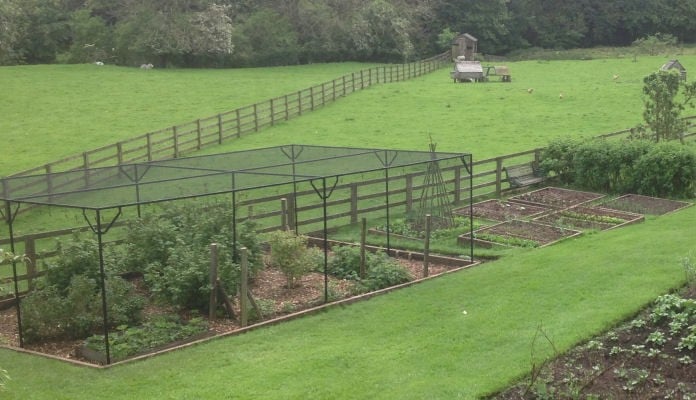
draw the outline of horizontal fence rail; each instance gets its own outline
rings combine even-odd
[[[258,222],[259,232],[268,232],[282,228],[284,219],[281,204],[283,198],[287,203],[287,209],[297,211],[288,213],[286,223],[300,232],[309,233],[320,231],[323,226],[323,203],[312,188],[303,188],[295,192],[289,191],[256,198],[245,199],[237,203],[238,209],[251,209],[244,216],[238,215],[237,222],[241,223],[251,215]],[[449,201],[458,207],[467,207],[471,189],[474,200],[501,195],[507,188],[507,181],[502,167],[539,160],[541,149],[527,151],[473,162],[472,186],[464,165],[446,166],[441,170]],[[362,180],[337,184],[327,202],[327,225],[330,229],[359,221],[361,217],[383,218],[387,208],[384,191],[386,178],[382,173],[378,176],[373,174]],[[24,253],[32,262],[18,277],[23,294],[33,286],[33,281],[45,273],[46,261],[55,256],[57,241],[70,239],[77,233],[90,231],[90,227],[81,227],[15,236],[16,253]],[[389,211],[399,213],[409,213],[417,208],[424,187],[423,180],[426,170],[415,172],[409,171],[389,177]],[[0,285],[6,285],[12,282],[9,266],[4,266],[0,273]],[[6,246],[10,243],[9,239],[0,239],[0,246]],[[127,221],[115,223],[115,229],[126,225]]]
[[[403,81],[424,75],[439,69],[451,62],[449,51],[430,58],[411,63],[375,67],[344,75],[336,79],[298,91],[230,111],[152,132],[65,158],[37,167],[10,175],[14,177],[118,165],[121,164],[175,158],[252,133],[315,110],[357,91],[379,84]]]

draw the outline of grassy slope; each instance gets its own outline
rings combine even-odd
[[[531,252],[358,305],[235,338],[227,339],[148,361],[105,371],[92,371],[0,350],[0,364],[9,369],[13,379],[6,394],[10,398],[92,398],[95,393],[105,393],[111,398],[221,398],[221,393],[230,398],[362,398],[369,397],[400,398],[471,398],[500,387],[528,370],[531,337],[540,322],[562,349],[632,313],[656,295],[679,283],[681,276],[676,260],[693,248],[687,233],[696,218],[695,208],[614,232],[609,232]],[[324,144],[422,148],[431,133],[441,150],[473,151],[477,159],[546,144],[548,138],[564,134],[588,136],[633,125],[640,119],[640,79],[665,59],[652,58],[633,63],[629,60],[603,60],[572,63],[560,61],[511,63],[513,84],[453,85],[445,70],[410,83],[381,86],[349,97],[318,112],[287,123],[275,129],[228,144],[228,150],[292,142]],[[23,150],[22,162],[37,164],[36,151]],[[220,111],[208,108],[181,121]],[[51,151],[37,156],[45,162],[58,157]],[[87,137],[91,148],[104,143],[91,136]],[[0,108],[11,102],[0,94]],[[618,83],[610,78],[615,72],[622,76]],[[123,101],[111,99],[121,108]]]
[[[594,135],[633,126],[640,121],[642,77],[654,70],[669,57],[640,57],[636,63],[629,58],[582,61],[529,61],[508,63],[513,77],[512,83],[452,84],[447,68],[413,81],[378,86],[349,96],[323,109],[238,141],[231,141],[222,149],[243,149],[285,143],[352,145],[425,149],[431,134],[441,150],[471,152],[478,159],[545,145],[549,139],[562,135]],[[154,130],[208,116],[307,87],[370,66],[364,64],[346,63],[295,67],[230,70],[143,70],[108,66],[101,68],[92,65],[0,67],[0,116],[0,140],[13,150],[13,156],[0,159],[0,176]],[[683,63],[696,62],[696,56],[679,56]],[[618,80],[611,79],[615,73],[621,76]]]
[[[484,265],[365,302],[276,326],[105,371],[95,371],[0,350],[0,360],[13,377],[6,394],[8,399],[54,398],[87,399],[98,393],[104,398],[222,398],[297,399],[430,398],[435,399],[474,398],[502,387],[526,373],[530,366],[530,343],[540,324],[561,351],[590,335],[606,329],[630,315],[659,294],[679,285],[684,280],[678,258],[693,249],[692,237],[682,234],[694,226],[696,206],[686,210],[618,230],[599,233]],[[549,347],[541,345],[537,354],[550,354]]]
[[[350,63],[329,64],[253,69],[186,70],[180,69],[158,69],[146,71],[135,68],[87,65],[48,65],[9,67],[0,67],[0,139],[7,148],[13,149],[13,157],[0,158],[0,176],[52,161],[90,149],[170,126],[217,114],[312,86],[364,68],[370,68],[372,64]]]
[[[231,150],[287,143],[350,145],[426,150],[430,135],[438,145],[438,150],[470,152],[478,159],[545,146],[550,139],[566,135],[587,137],[635,126],[642,118],[642,78],[664,62],[664,57],[644,57],[635,63],[628,59],[577,61],[531,61],[508,63],[514,80],[509,84],[494,82],[483,84],[452,84],[447,69],[407,82],[374,87],[346,98],[324,109],[277,126],[271,131],[229,142],[222,148]],[[621,77],[614,81],[613,74]],[[687,59],[696,61],[696,56]]]

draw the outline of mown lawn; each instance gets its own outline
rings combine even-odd
[[[1,398],[15,399],[168,398],[354,399],[373,398],[475,398],[501,388],[530,371],[530,343],[540,325],[561,351],[635,313],[658,295],[678,286],[684,280],[678,259],[694,250],[692,230],[696,217],[696,206],[686,210],[613,231],[599,233],[542,249],[532,250],[348,307],[147,360],[102,371],[76,367],[51,360],[0,350],[0,365],[13,376]],[[452,84],[446,69],[412,81],[369,88],[315,112],[207,152],[296,143],[425,149],[431,136],[440,150],[472,152],[477,159],[543,146],[552,138],[563,135],[587,137],[632,126],[640,121],[642,77],[658,68],[668,57],[640,57],[636,63],[629,59],[508,63],[513,75],[513,83]],[[314,75],[292,88],[277,86],[292,79],[266,81],[257,90],[250,86],[239,92],[240,103],[223,101],[232,89],[213,95],[210,90],[224,88],[230,71],[123,70],[114,66],[96,70],[90,66],[42,66],[0,70],[0,83],[13,82],[27,72],[25,84],[0,94],[0,136],[13,155],[0,160],[0,176],[147,131],[209,115],[338,77],[345,72],[330,71],[324,79]],[[88,91],[75,73],[94,77],[99,94],[79,105],[74,94]],[[35,86],[32,68],[46,69],[48,78]],[[682,62],[696,61],[694,56],[679,56]],[[64,69],[71,78],[61,78],[57,71]],[[54,81],[65,85],[51,88]],[[350,71],[366,67],[356,64]]]
[[[0,139],[5,149],[11,149],[13,157],[1,157],[0,162],[0,177],[88,150],[153,131],[231,110],[309,87],[376,64],[350,62],[268,68],[220,69],[162,69],[144,70],[126,67],[85,65],[48,65],[0,67]]]
[[[431,136],[440,150],[468,152],[480,159],[546,145],[550,139],[560,136],[590,136],[631,127],[641,121],[642,103],[641,98],[642,78],[673,56],[646,57],[633,61],[631,57],[582,61],[527,61],[507,63],[513,76],[512,83],[454,84],[449,78],[449,67],[411,81],[376,86],[349,96],[325,108],[279,125],[267,131],[228,142],[223,148],[210,148],[208,153],[290,143],[367,146],[426,150]],[[186,122],[296,91],[374,65],[354,63],[343,63],[290,67],[229,70],[144,70],[109,66],[68,65],[0,67],[0,82],[4,88],[0,95],[0,138],[14,156],[0,159],[0,175],[5,175],[155,130]],[[679,58],[685,65],[696,60],[696,56],[683,55]]]
[[[101,371],[67,365],[56,361],[0,350],[0,362],[14,377],[3,396],[8,399],[90,399],[96,396],[106,399],[146,398],[175,399],[359,399],[370,398],[397,399],[472,399],[502,388],[530,371],[531,341],[540,326],[560,352],[630,316],[660,294],[679,286],[685,278],[678,259],[694,250],[693,236],[688,234],[696,218],[696,206],[673,214],[649,219],[645,223],[586,236],[546,248],[532,250],[363,302],[280,325],[220,340],[150,359]],[[539,346],[534,357],[553,354],[550,347]]]

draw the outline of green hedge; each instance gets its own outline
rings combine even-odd
[[[608,140],[576,141],[568,139],[558,139],[550,143],[542,155],[541,166],[544,171],[556,175],[561,183],[574,185],[588,189],[614,193],[635,193],[653,196],[690,198],[696,195],[696,149],[693,144],[685,145],[675,142],[664,142],[658,143],[642,140]]]

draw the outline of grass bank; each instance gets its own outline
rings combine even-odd
[[[526,374],[530,367],[530,343],[540,325],[560,351],[633,315],[656,296],[680,285],[685,277],[678,259],[694,249],[693,238],[686,234],[696,219],[696,206],[673,214],[650,219],[644,223],[570,240],[551,247],[521,252],[517,255],[363,302],[243,335],[215,341],[156,358],[101,371],[65,365],[59,362],[0,350],[0,361],[13,378],[3,396],[8,399],[86,399],[98,396],[105,399],[145,398],[196,399],[326,399],[395,399],[472,399],[501,388]],[[552,355],[551,348],[538,348],[538,354]]]

